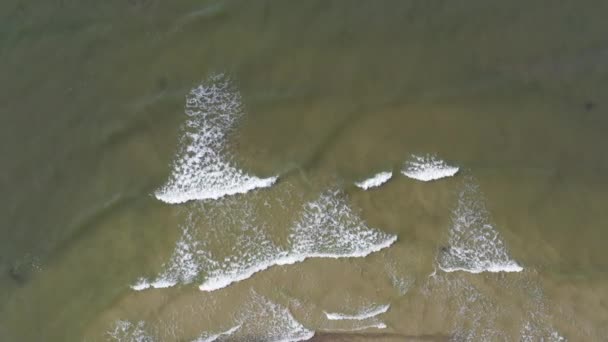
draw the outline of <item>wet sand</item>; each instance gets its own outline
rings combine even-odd
[[[414,336],[403,334],[379,333],[318,333],[308,341],[317,342],[363,342],[369,341],[388,342],[397,342],[401,341],[406,342],[421,342],[425,341],[432,342],[445,342],[450,341],[450,336],[434,335],[426,335]]]

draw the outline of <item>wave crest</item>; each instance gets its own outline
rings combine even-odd
[[[236,167],[226,150],[228,136],[244,113],[240,92],[236,88],[230,78],[222,74],[210,76],[203,84],[192,89],[186,99],[185,113],[189,117],[182,129],[182,135],[177,153],[172,166],[172,171],[166,184],[154,193],[155,197],[164,202],[174,204],[186,202],[191,200],[216,199],[229,195],[244,193],[257,188],[271,187],[276,182],[277,177],[260,178],[250,175]]]
[[[454,176],[458,173],[459,167],[449,165],[444,161],[434,155],[428,154],[420,156],[418,155],[413,155],[406,161],[402,170],[402,174],[410,178],[426,182]]]
[[[490,222],[489,215],[477,185],[470,179],[459,194],[458,203],[452,214],[452,225],[449,232],[448,246],[441,249],[438,259],[438,265],[440,269],[446,272],[463,271],[472,273],[491,272],[519,272],[524,269],[510,257],[506,245],[494,227]]]

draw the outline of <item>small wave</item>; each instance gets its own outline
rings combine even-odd
[[[359,326],[355,328],[354,328],[350,331],[358,331],[370,329],[386,329],[387,327],[388,326],[384,323],[382,322],[378,322],[376,323],[375,323]]]
[[[220,74],[209,77],[202,85],[191,90],[187,97],[185,112],[188,116],[188,120],[182,129],[183,133],[177,155],[174,160],[171,174],[167,183],[154,193],[156,198],[167,203],[174,204],[186,202],[191,200],[218,199],[225,196],[245,193],[257,188],[264,188],[272,186],[276,181],[278,177],[260,178],[248,174],[235,166],[226,150],[228,136],[244,113],[240,93],[234,86],[229,78]]]
[[[355,314],[332,313],[324,312],[328,320],[365,320],[379,315],[385,313],[389,310],[391,304],[387,304],[383,305],[368,307],[363,309],[359,312]]]
[[[489,215],[477,185],[470,179],[459,194],[458,204],[452,214],[452,225],[449,232],[448,246],[441,249],[438,259],[438,267],[445,272],[465,271],[470,273],[493,272],[519,272],[524,269],[510,257],[505,244],[490,221]]]
[[[396,266],[392,263],[387,263],[385,266],[387,272],[393,286],[398,292],[400,296],[404,296],[408,292],[415,282],[415,278],[412,276],[405,277],[399,273]]]
[[[212,342],[217,340],[223,337],[229,336],[233,334],[241,328],[241,325],[239,324],[225,331],[215,334],[210,335],[204,334],[203,334],[196,339],[191,342]]]
[[[276,342],[290,342],[305,341],[314,337],[315,332],[306,328],[294,318],[290,311],[285,307],[275,303],[263,296],[253,292],[250,301],[244,305],[244,310],[241,315],[242,327],[239,331],[245,332],[248,336],[241,336],[235,335],[234,340],[245,340],[246,337],[249,340]]]
[[[150,288],[154,288],[159,289],[164,288],[168,288],[176,285],[175,281],[166,280],[162,279],[156,280],[151,282],[144,278],[140,278],[135,284],[129,286],[134,290],[139,291]]]
[[[440,273],[428,278],[425,291],[429,299],[438,304],[440,308],[450,310],[454,315],[449,325],[448,331],[451,336],[450,341],[511,341],[501,329],[497,329],[500,318],[505,312],[505,307],[502,302],[497,302],[493,296],[487,296],[485,292],[474,285],[465,274]]]
[[[213,291],[250,277],[256,273],[276,265],[286,265],[298,263],[310,258],[341,258],[364,257],[372,253],[388,247],[396,241],[397,237],[366,226],[365,222],[352,211],[341,192],[336,190],[330,190],[321,195],[318,199],[306,204],[300,220],[292,227],[289,236],[289,249],[277,252],[273,257],[260,260],[255,260],[254,264],[243,267],[233,267],[231,271],[220,270],[218,275],[209,278],[198,287],[203,291]]]
[[[402,174],[410,178],[426,182],[454,176],[458,173],[459,167],[449,165],[444,161],[433,155],[428,154],[423,156],[416,155],[412,155],[409,160],[406,161],[402,170]]]
[[[368,190],[368,189],[377,187],[385,183],[391,179],[393,174],[393,173],[389,171],[387,172],[381,172],[376,174],[370,178],[360,182],[356,182],[355,185],[360,188],[364,190]]]
[[[550,342],[563,342],[568,341],[556,331],[548,327],[538,325],[536,322],[528,321],[523,325],[521,332],[521,342],[545,341]]]
[[[114,328],[110,331],[107,332],[108,337],[115,341],[122,342],[153,342],[156,340],[146,331],[146,324],[143,320],[136,323],[131,323],[133,322],[122,320],[117,320],[114,325]]]
[[[337,332],[352,332],[365,330],[372,329],[378,329],[382,330],[387,328],[386,324],[382,322],[374,322],[376,323],[365,324],[356,326],[349,329],[332,329],[332,331]]]
[[[187,223],[183,229],[182,236],[178,242],[169,262],[163,272],[153,280],[149,280],[145,278],[140,278],[135,284],[130,286],[134,290],[140,291],[150,288],[154,288],[158,289],[172,287],[180,283],[186,284],[191,283],[201,270],[201,262],[210,262],[210,257],[203,251],[199,251],[200,242],[194,239],[190,232],[191,228]]]
[[[507,273],[514,272],[520,272],[524,269],[516,263],[512,262],[506,264],[490,263],[479,262],[477,265],[461,267],[445,267],[440,265],[440,269],[445,272],[455,272],[462,271],[475,274],[484,272],[497,273],[503,272]]]
[[[297,201],[286,208],[283,202],[295,202],[291,199],[285,201],[279,196],[273,196],[263,201],[264,205],[260,207],[256,196],[246,199],[225,199],[219,202],[203,203],[201,209],[194,205],[187,221],[182,227],[183,232],[169,262],[165,264],[163,271],[153,280],[141,279],[130,287],[136,290],[166,287],[193,282],[200,275],[204,275],[204,280],[198,288],[203,291],[214,291],[250,277],[254,274],[276,265],[287,265],[301,262],[309,258],[338,258],[363,257],[388,247],[396,241],[397,236],[369,227],[349,205],[345,194],[338,190],[330,190],[323,193],[315,200],[303,205]],[[273,241],[271,231],[276,219],[273,215],[278,212],[297,212],[299,206],[301,214],[290,223],[286,222],[288,233],[286,246],[281,246]],[[222,229],[213,229],[218,225]],[[211,250],[217,251],[212,256]]]

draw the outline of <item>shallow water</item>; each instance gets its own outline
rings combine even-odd
[[[0,152],[2,156],[0,235],[0,341],[155,341],[304,339],[329,340],[602,341],[608,334],[608,260],[605,256],[608,194],[607,114],[608,58],[606,3],[601,1],[398,1],[353,2],[349,1],[20,1],[0,2]],[[431,156],[459,170],[449,177],[424,182],[401,174],[415,156]],[[211,86],[213,76],[228,80],[231,97],[216,96],[220,107],[197,101],[198,114],[192,115],[191,91]],[[393,177],[366,191],[354,184],[388,171]],[[181,204],[157,198],[175,178]],[[358,318],[386,304],[388,311],[362,319],[328,320],[326,313]],[[150,283],[161,280],[171,287],[133,290],[142,279]],[[193,131],[209,138],[194,141],[186,136]],[[278,176],[276,183],[255,183]]]

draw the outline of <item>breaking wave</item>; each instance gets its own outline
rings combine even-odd
[[[382,322],[375,322],[373,323],[357,325],[349,329],[332,329],[332,331],[345,332],[352,332],[365,330],[372,329],[378,329],[380,330],[388,328],[386,324]]]
[[[356,182],[355,185],[360,188],[364,190],[368,190],[368,189],[377,187],[385,183],[391,179],[393,174],[390,170],[386,172],[381,172],[376,174],[370,178],[362,181],[360,182]]]
[[[253,292],[249,302],[245,304],[244,310],[239,320],[243,322],[242,327],[235,336],[235,340],[248,340],[275,342],[292,342],[310,340],[315,334],[315,332],[306,328],[294,318],[289,309],[281,305],[275,303],[263,296]],[[243,336],[239,336],[240,331],[247,335]]]
[[[119,320],[115,322],[113,329],[107,332],[108,337],[113,341],[124,342],[154,342],[155,340],[152,335],[147,332],[146,327],[146,323],[143,321],[138,321],[137,323],[133,323],[129,321],[123,320]]]
[[[413,155],[406,161],[402,170],[402,174],[410,178],[426,182],[454,176],[458,173],[460,167],[449,165],[444,161],[436,157],[435,155],[428,154],[423,156]]]
[[[191,342],[211,342],[216,341],[221,338],[226,338],[224,337],[230,336],[240,329],[241,325],[239,324],[225,331],[219,333],[213,334],[203,334],[196,339]]]
[[[218,202],[195,204],[182,228],[182,234],[169,262],[165,264],[164,269],[153,281],[143,278],[130,287],[136,290],[170,287],[179,284],[190,284],[201,275],[204,279],[198,289],[205,291],[214,291],[250,277],[254,274],[275,265],[293,264],[311,258],[334,258],[363,257],[392,245],[398,237],[369,227],[349,205],[347,197],[342,191],[333,189],[323,192],[317,199],[303,204],[289,197],[273,196],[262,200],[258,196],[236,199],[226,198]],[[274,216],[282,213],[297,212],[301,213],[290,221],[285,222],[288,233],[285,245],[273,240],[271,230],[279,219]]]
[[[236,167],[226,150],[228,135],[234,128],[239,118],[243,116],[243,107],[240,93],[234,86],[231,79],[222,74],[209,77],[203,84],[191,90],[187,97],[185,109],[188,119],[182,129],[182,135],[177,154],[173,162],[172,171],[166,184],[155,192],[156,198],[164,202],[173,204],[202,199],[217,199],[224,196],[245,193],[257,188],[271,187],[276,181],[278,177],[260,178],[250,175]]]
[[[438,259],[438,265],[440,269],[446,272],[463,271],[472,273],[491,272],[519,272],[524,269],[510,257],[505,244],[494,227],[490,222],[490,216],[487,210],[478,186],[472,180],[468,180],[459,194],[458,203],[452,214],[452,223],[449,233],[448,246],[441,249]]]
[[[364,320],[375,317],[388,311],[390,307],[390,303],[385,305],[367,307],[358,312],[354,314],[332,313],[324,312],[328,320]]]

